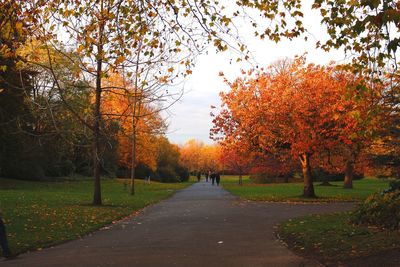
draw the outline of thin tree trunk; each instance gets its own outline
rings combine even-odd
[[[353,187],[354,166],[354,161],[351,159],[349,160],[347,160],[345,167],[345,174],[343,187],[347,189],[352,189]]]
[[[131,183],[130,194],[133,195],[135,194],[135,179],[136,157],[137,134],[137,132],[138,120],[139,122],[140,114],[141,98],[139,98],[139,90],[138,86],[139,86],[138,82],[139,68],[140,55],[142,46],[142,42],[140,42],[139,45],[137,58],[136,63],[136,74],[134,86],[135,86],[134,91],[133,99],[132,122],[132,149],[131,154],[132,152],[131,167]]]
[[[304,187],[303,196],[306,197],[316,197],[314,190],[313,184],[313,180],[311,172],[310,158],[309,154],[306,153],[299,156],[299,158],[301,163],[303,176],[304,182]]]
[[[100,135],[100,118],[99,113],[100,100],[99,93],[96,88],[96,96],[95,115],[94,132],[93,155],[93,168],[94,182],[94,186],[93,205],[102,205],[101,189],[100,176],[100,166],[99,151],[99,147],[100,141],[99,143]]]
[[[132,152],[131,167],[131,175],[130,194],[133,195],[135,194],[135,177],[136,159],[136,126],[135,117],[133,114],[132,121],[133,129],[132,138],[133,138],[132,143],[132,149],[131,154]]]
[[[93,205],[102,205],[101,189],[100,174],[100,157],[99,153],[100,139],[101,110],[101,103],[102,81],[102,64],[103,44],[103,40],[104,24],[102,16],[99,23],[99,42],[97,46],[98,51],[97,52],[98,57],[97,60],[96,83],[95,94],[94,124],[94,132],[93,155],[93,166],[94,186]],[[101,13],[103,9],[103,1],[101,1]]]
[[[242,174],[240,171],[239,176],[239,185],[242,186],[243,185]]]

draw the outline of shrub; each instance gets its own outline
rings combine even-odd
[[[316,182],[322,182],[343,181],[345,174],[343,173],[339,173],[329,172],[321,168],[317,168],[313,170],[313,175],[315,183]],[[355,172],[353,175],[353,180],[358,180],[364,178],[364,175],[360,173]]]
[[[384,194],[387,193],[393,192],[397,190],[400,190],[400,180],[394,180],[389,183],[389,188],[383,191]]]
[[[254,181],[256,183],[264,184],[265,183],[286,183],[292,180],[292,176],[290,174],[284,175],[279,175],[267,173],[256,173],[250,175],[250,179]]]
[[[398,188],[392,190],[388,189],[381,193],[376,193],[367,198],[353,213],[352,216],[351,221],[356,224],[364,224],[391,229],[400,229],[400,190],[397,183],[392,185]]]
[[[56,163],[50,164],[45,168],[45,174],[46,176],[55,177],[67,176],[72,174],[74,172],[75,168],[74,164],[69,160],[68,159]]]
[[[116,174],[115,174],[117,178],[129,178],[130,176],[130,170],[127,168],[123,166],[119,166],[119,167],[116,172]]]
[[[257,162],[257,164],[250,169],[250,179],[257,183],[286,183],[294,180],[294,172],[297,167],[293,162],[282,162],[272,157],[267,157]]]
[[[174,169],[168,166],[166,167],[161,167],[157,169],[157,175],[155,178],[155,180],[157,180],[161,182],[171,183],[176,182],[180,182],[180,178],[177,175]]]
[[[6,164],[3,165],[1,171],[1,175],[5,177],[17,179],[22,180],[40,180],[44,179],[45,175],[39,159],[31,158],[25,158],[19,157],[21,158],[14,158],[7,160]]]
[[[188,169],[181,166],[178,166],[175,171],[176,171],[177,174],[182,182],[188,181],[190,176],[189,171]]]

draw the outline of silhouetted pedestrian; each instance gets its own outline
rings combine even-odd
[[[220,180],[220,176],[219,172],[216,172],[215,177],[215,181],[216,179],[217,186],[219,186]]]
[[[197,174],[197,179],[199,183],[201,178],[201,173],[200,170]]]
[[[208,182],[209,176],[209,172],[206,172],[205,174],[206,182]]]
[[[11,257],[12,255],[8,245],[6,233],[5,226],[1,217],[1,213],[0,215],[0,245],[2,249],[3,256],[7,258]]]
[[[210,176],[212,183],[212,185],[214,185],[216,176],[214,175],[216,175],[213,171]]]

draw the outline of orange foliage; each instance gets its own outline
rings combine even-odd
[[[128,82],[118,73],[112,73],[104,83],[106,89],[103,94],[103,99],[102,112],[105,118],[118,121],[121,130],[118,135],[119,151],[119,160],[121,165],[130,168],[131,166],[132,148],[131,150],[133,127],[133,123],[132,118],[133,114],[133,101],[137,101],[137,109],[135,117],[136,121],[136,138],[137,142],[136,155],[137,163],[145,164],[154,170],[156,168],[158,143],[158,131],[165,127],[164,122],[157,112],[154,112],[153,108],[138,101],[141,95],[134,96],[133,93],[132,85]]]
[[[312,157],[327,151],[332,151],[341,146],[351,146],[355,141],[359,143],[364,132],[374,126],[373,120],[363,128],[362,123],[369,109],[366,97],[361,97],[354,87],[365,88],[357,78],[345,71],[338,71],[334,65],[320,66],[312,64],[306,65],[304,58],[298,58],[290,64],[281,64],[281,66],[271,66],[267,71],[254,74],[249,73],[244,78],[240,78],[229,84],[232,90],[227,93],[221,93],[222,103],[222,109],[213,121],[214,125],[211,131],[211,136],[225,146],[238,148],[262,155],[272,155],[286,161],[291,157],[300,159],[303,170],[303,174],[307,181],[305,185],[305,195],[313,196],[310,161]]]
[[[205,171],[210,170],[221,171],[222,169],[220,158],[221,151],[220,146],[216,145],[204,145],[201,151],[200,158],[200,170]]]
[[[204,172],[208,170],[220,170],[222,169],[221,165],[219,161],[220,155],[220,147],[216,145],[206,145],[198,140],[191,139],[184,144],[180,149],[180,160],[183,166],[187,167],[191,171],[199,171],[199,170]]]

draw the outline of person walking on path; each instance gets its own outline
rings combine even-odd
[[[198,170],[197,177],[198,182],[200,182],[201,176],[201,172],[199,171]]]
[[[10,258],[12,255],[8,245],[7,239],[5,226],[3,220],[2,221],[1,211],[0,214],[0,244],[2,251],[2,253],[5,258]]]
[[[213,186],[215,182],[216,175],[213,171],[210,176],[212,183]]]
[[[209,177],[209,173],[211,172],[207,171],[205,174],[206,182],[208,182]]]
[[[217,186],[219,186],[220,180],[220,176],[219,172],[216,172],[215,177],[216,182]]]

